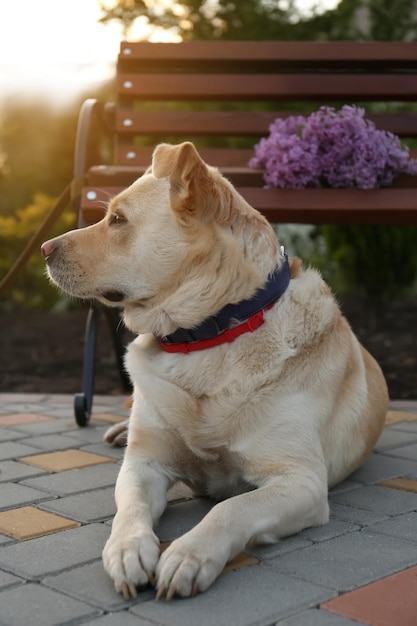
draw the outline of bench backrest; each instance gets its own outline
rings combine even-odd
[[[415,181],[399,182],[401,189],[382,190],[366,192],[355,190],[264,190],[261,174],[247,167],[255,142],[266,135],[273,119],[299,113],[307,114],[323,104],[338,107],[344,104],[379,103],[379,110],[368,115],[379,128],[391,131],[403,138],[417,137],[417,106],[412,110],[411,104],[417,105],[417,43],[387,42],[295,42],[200,41],[177,44],[136,42],[122,42],[117,67],[117,101],[108,111],[114,133],[114,168],[92,168],[89,181],[90,191],[106,185],[112,192],[131,183],[149,165],[153,149],[158,142],[194,141],[206,162],[219,166],[255,207],[262,211],[273,221],[317,222],[376,221],[417,222],[416,192],[409,188],[417,185]],[[95,203],[84,196],[83,207],[92,220]],[[379,203],[379,218],[371,207]],[[388,212],[397,207],[395,219]],[[389,110],[389,103],[395,103],[395,109]]]

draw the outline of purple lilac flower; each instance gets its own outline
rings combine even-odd
[[[403,148],[398,137],[389,132],[376,129],[375,124],[364,118],[365,110],[354,106],[345,105],[338,112],[330,107],[322,107],[307,117],[299,116],[291,116],[285,119],[277,118],[269,128],[270,134],[255,146],[255,154],[248,164],[252,167],[264,169],[264,179],[267,186],[286,188],[321,187],[352,187],[365,189],[391,185],[395,177],[401,174],[417,174],[417,159],[409,159],[409,148]]]

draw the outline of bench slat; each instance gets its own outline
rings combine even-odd
[[[238,190],[252,206],[256,208],[272,222],[283,223],[300,223],[319,224],[324,223],[347,224],[383,223],[388,224],[404,223],[417,224],[417,190],[415,186],[406,188],[392,188],[365,190],[351,189],[302,189],[298,190],[264,189],[257,187],[237,187]],[[125,187],[85,187],[82,193],[81,205],[85,220],[90,223],[102,218],[110,198],[120,192]],[[413,181],[417,187],[417,177]],[[90,194],[95,194],[94,200]]]
[[[132,135],[136,134],[149,135],[196,135],[225,136],[229,137],[234,135],[245,136],[262,136],[267,134],[270,124],[277,118],[284,119],[294,114],[293,112],[277,111],[272,112],[258,111],[133,111],[129,108],[119,107],[115,115],[115,131],[123,135]],[[396,113],[385,113],[367,114],[367,118],[374,122],[379,129],[390,131],[400,136],[417,136],[417,113],[406,112]]]
[[[225,64],[236,62],[241,66],[245,63],[261,63],[264,67],[268,62],[273,63],[276,70],[287,66],[305,68],[328,66],[362,68],[365,60],[367,67],[385,69],[390,68],[417,67],[417,43],[403,42],[321,42],[233,41],[192,41],[179,44],[174,43],[159,45],[147,42],[122,42],[119,63],[124,64],[142,62],[144,66],[178,62],[191,66],[203,67],[204,63]]]
[[[376,74],[361,75],[349,74],[252,74],[147,74],[142,74],[122,74],[118,76],[117,83],[118,92],[121,96],[149,100],[185,100],[189,101],[208,100],[228,100],[257,101],[268,100],[283,101],[298,100],[302,101],[315,100],[351,101],[356,99],[363,100],[392,100],[394,93],[398,102],[417,99],[417,74],[392,74],[388,75]]]

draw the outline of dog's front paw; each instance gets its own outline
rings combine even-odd
[[[125,535],[115,532],[111,534],[102,552],[104,568],[113,580],[116,591],[123,594],[124,598],[137,597],[137,588],[154,582],[154,576],[160,552],[159,541],[155,534],[150,530],[143,530],[138,533]]]
[[[128,427],[129,420],[122,421],[124,422],[117,423],[108,429],[104,434],[103,441],[113,446],[125,447],[127,443]]]
[[[173,542],[161,556],[156,569],[157,579],[157,600],[164,598],[171,600],[176,594],[183,597],[194,596],[199,592],[205,591],[220,574],[228,559],[218,551],[214,549],[213,543],[206,541],[200,541],[192,536],[192,531]]]

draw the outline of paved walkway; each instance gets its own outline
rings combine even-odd
[[[307,530],[272,546],[249,549],[235,560],[209,590],[193,599],[155,602],[153,589],[144,589],[135,600],[125,601],[114,590],[101,565],[101,551],[110,530],[109,524],[114,512],[113,490],[123,451],[102,443],[102,437],[107,427],[127,414],[123,398],[95,397],[93,420],[88,428],[78,429],[73,418],[71,396],[0,394],[0,617],[0,625],[7,626],[87,625],[92,626],[250,626],[352,626],[359,623],[374,626],[417,626],[417,402],[392,403],[387,426],[377,445],[375,452],[362,468],[330,493],[331,519],[326,526]],[[162,542],[171,541],[194,525],[211,507],[210,501],[191,497],[187,489],[179,485],[170,493],[170,503],[156,531]]]

